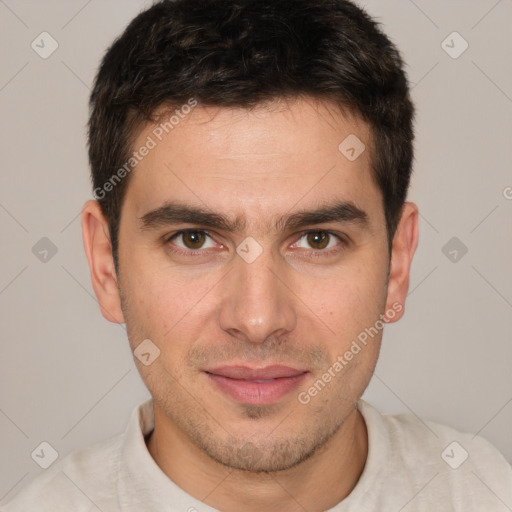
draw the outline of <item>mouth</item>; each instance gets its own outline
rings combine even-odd
[[[224,366],[205,371],[206,375],[217,388],[238,402],[250,405],[268,405],[276,402],[298,387],[309,372],[305,370],[279,365],[274,365],[259,369],[242,366]]]

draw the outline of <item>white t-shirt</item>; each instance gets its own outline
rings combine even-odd
[[[358,406],[367,424],[369,449],[364,471],[352,493],[328,512],[409,512],[413,511],[430,512],[504,512],[512,510],[512,469],[501,454],[486,440],[436,423],[421,420],[411,415],[384,415],[361,399]],[[148,452],[143,438],[154,429],[153,402],[149,400],[135,409],[124,433],[80,451],[73,452],[60,461],[56,462],[37,477],[10,502],[0,508],[1,512],[98,512],[149,512],[153,511],[178,512],[214,512],[215,510],[186,493],[164,474]]]

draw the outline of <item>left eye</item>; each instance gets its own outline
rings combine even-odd
[[[316,250],[321,250],[330,249],[336,246],[335,239],[342,240],[338,236],[326,231],[310,231],[310,232],[303,234],[299,240],[295,245],[298,247],[307,249],[312,248]],[[300,245],[301,240],[306,240],[306,242],[309,246]]]

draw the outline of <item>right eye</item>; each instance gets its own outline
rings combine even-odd
[[[170,245],[174,245],[180,249],[180,253],[184,254],[188,253],[193,254],[200,252],[204,252],[203,249],[214,248],[216,244],[208,233],[205,230],[190,229],[179,231],[166,238],[166,242],[170,242]],[[204,245],[210,238],[210,243],[206,246]]]

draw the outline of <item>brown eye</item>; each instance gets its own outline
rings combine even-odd
[[[311,255],[315,255],[315,257],[322,255],[328,256],[338,252],[347,245],[346,241],[341,236],[329,231],[321,230],[304,232],[299,239],[294,245],[295,248],[305,249],[308,250]]]
[[[206,238],[204,233],[197,231],[193,232],[187,232],[182,234],[182,239],[185,246],[186,247],[193,250],[201,248]]]
[[[180,231],[171,236],[167,240],[168,243],[186,251],[192,252],[198,250],[210,249],[215,247],[215,242],[207,232],[199,230],[190,230],[188,231]]]
[[[307,234],[307,241],[310,246],[314,249],[325,249],[329,243],[331,235],[326,232],[322,231],[316,232],[311,232]]]

